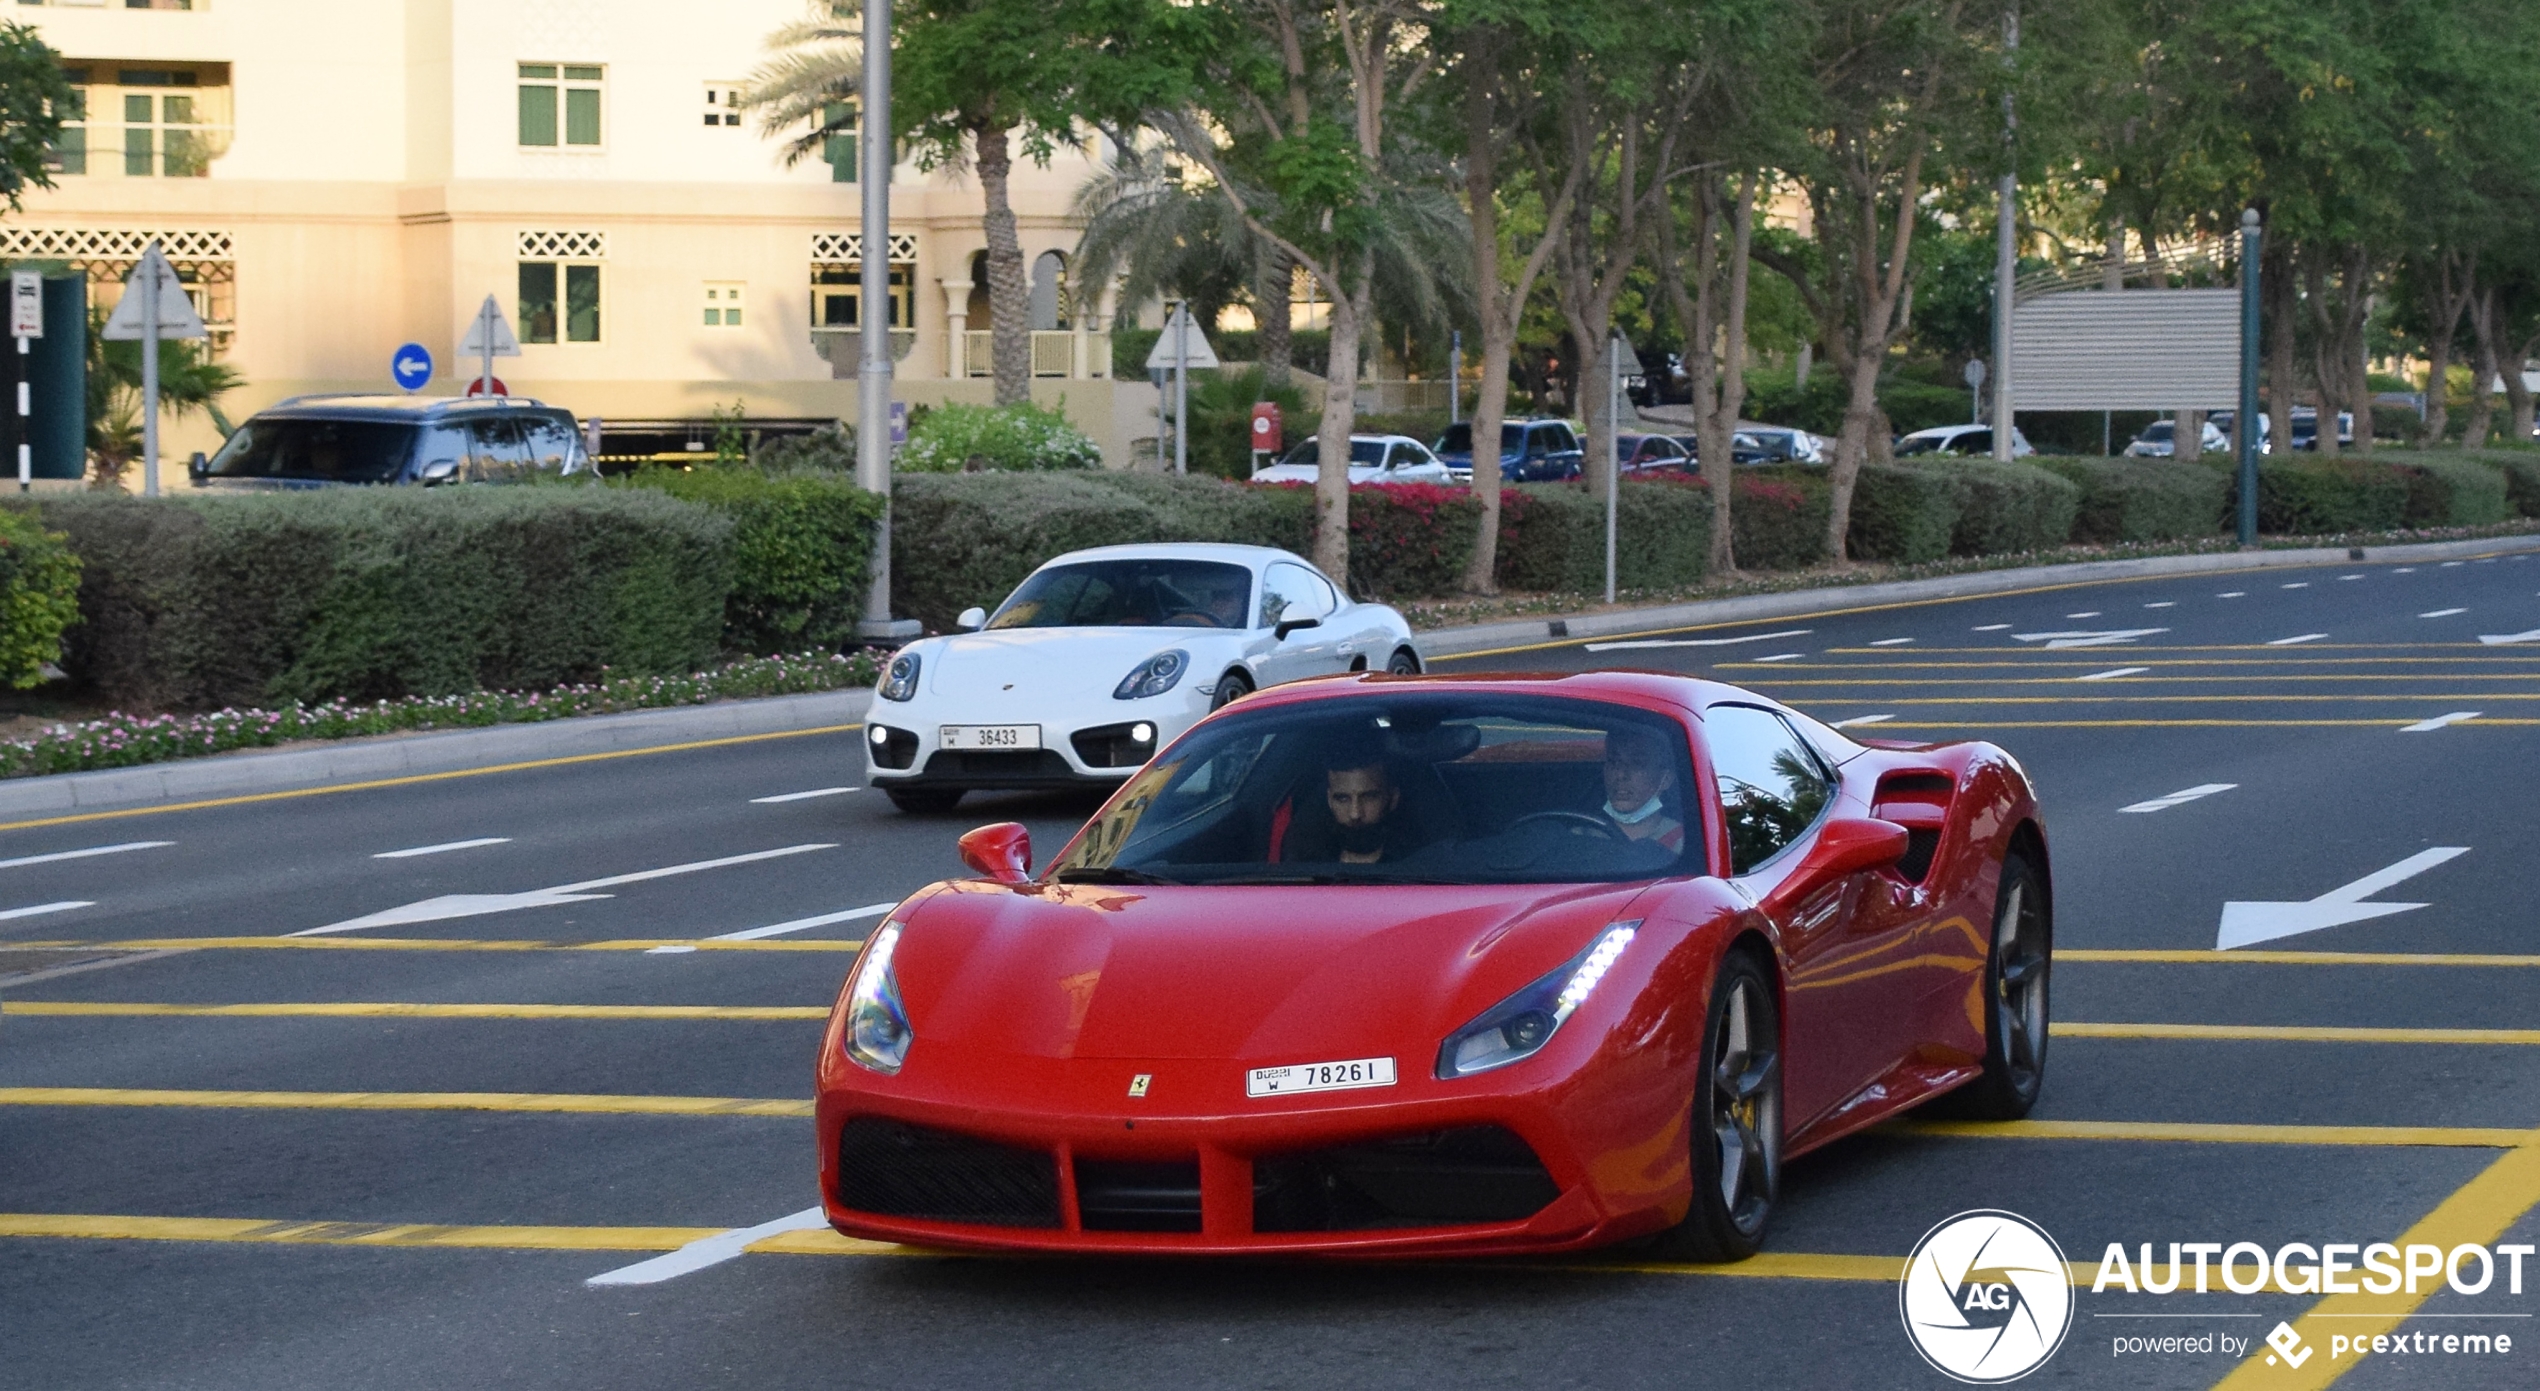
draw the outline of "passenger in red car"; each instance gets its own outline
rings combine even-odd
[[[1629,726],[1615,729],[1606,736],[1602,772],[1608,798],[1602,813],[1629,839],[1655,842],[1673,853],[1682,851],[1686,829],[1681,820],[1666,813],[1665,795],[1674,788],[1673,761],[1657,736]]]

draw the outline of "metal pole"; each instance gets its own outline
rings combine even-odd
[[[1460,329],[1451,332],[1449,381],[1450,393],[1450,424],[1460,423],[1460,390],[1461,336]]]
[[[1177,476],[1187,475],[1187,389],[1189,316],[1187,299],[1177,306],[1173,321],[1174,328],[1175,448],[1174,471]]]
[[[2239,397],[2235,426],[2238,442],[2239,487],[2238,540],[2243,548],[2256,545],[2258,513],[2259,382],[2261,319],[2260,257],[2263,236],[2258,211],[2245,208],[2241,222],[2241,339]]]
[[[480,307],[477,329],[481,342],[481,367],[478,392],[489,398],[495,395],[495,389],[492,365],[493,360],[494,324],[497,312],[489,297],[488,303]]]
[[[1617,580],[1617,527],[1621,456],[1619,440],[1620,400],[1619,329],[1610,329],[1605,351],[1608,370],[1609,468],[1605,503],[1605,538],[1604,599],[1610,605],[1616,602]]]
[[[144,327],[142,351],[143,367],[144,494],[150,497],[159,497],[159,405],[158,356],[160,321],[159,306],[159,280],[153,269],[145,259],[142,276]]]
[[[891,617],[891,508],[892,466],[890,431],[893,373],[890,339],[890,190],[894,159],[891,112],[891,0],[865,0],[863,12],[862,127],[860,132],[861,238],[859,345],[858,485],[884,499],[869,564],[869,587],[859,635],[876,640],[903,635]]]
[[[1994,307],[1992,456],[1998,461],[2012,460],[2015,424],[2012,391],[2012,317],[2017,241],[2016,117],[2013,94],[2006,88],[2003,99],[2005,168],[1999,179],[1997,193],[1997,238]],[[2005,18],[2006,64],[2012,61],[2019,47],[2019,12],[2016,0],[2007,7]]]
[[[19,362],[17,397],[19,424],[19,442],[17,448],[17,466],[20,491],[24,493],[31,490],[31,422],[30,339],[22,335],[16,339]]]

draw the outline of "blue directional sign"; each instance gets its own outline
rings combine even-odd
[[[427,349],[420,344],[409,342],[399,347],[392,356],[391,373],[396,385],[407,391],[415,391],[427,384],[433,375],[434,363]]]

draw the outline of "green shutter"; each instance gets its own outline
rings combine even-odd
[[[523,146],[554,146],[557,142],[557,113],[556,90],[553,86],[523,84],[519,89],[519,144]]]
[[[564,267],[565,291],[565,324],[567,342],[600,342],[600,268],[595,265],[568,265]]]
[[[551,344],[557,342],[556,285],[556,265],[551,262],[522,262],[518,268],[518,297],[517,308],[518,338],[525,343]]]
[[[565,144],[581,146],[597,146],[601,144],[601,92],[595,88],[568,87],[565,91]]]

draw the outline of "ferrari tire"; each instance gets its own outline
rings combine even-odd
[[[2042,1088],[2049,1032],[2049,984],[2052,954],[2052,904],[2045,878],[2019,851],[2013,851],[2004,858],[1997,893],[1994,930],[1984,975],[1985,1053],[1981,1075],[1942,1099],[1933,1109],[1954,1117],[1997,1121],[2021,1119],[2031,1110]]]
[[[1723,959],[1706,1014],[1704,1041],[1691,1107],[1690,1147],[1693,1195],[1683,1220],[1659,1236],[1658,1249],[1668,1258],[1709,1263],[1739,1262],[1760,1251],[1777,1194],[1782,1137],[1781,1039],[1775,993],[1764,969],[1751,956],[1738,951]]]
[[[1396,650],[1390,658],[1386,670],[1390,675],[1420,675],[1421,667],[1417,655],[1407,647]]]
[[[952,811],[964,796],[964,790],[958,788],[922,787],[886,788],[886,796],[900,812],[916,814],[938,814]]]
[[[1211,702],[1211,710],[1220,709],[1252,693],[1255,689],[1253,681],[1241,670],[1230,670],[1220,678]]]

